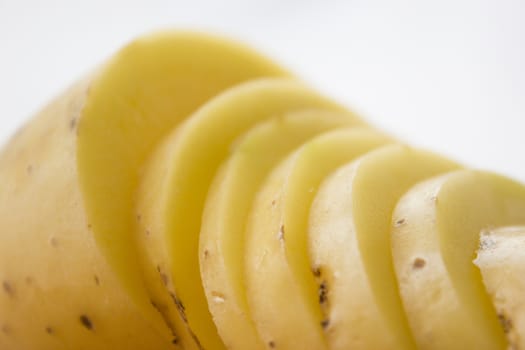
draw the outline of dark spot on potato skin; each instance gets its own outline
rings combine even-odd
[[[319,299],[319,303],[322,304],[326,303],[327,299],[328,289],[325,281],[322,281],[319,286],[318,293]]]
[[[49,243],[50,241],[51,246],[56,248],[57,246],[58,248],[59,243],[57,238],[55,237],[51,237]]]
[[[329,319],[325,319],[321,321],[321,326],[323,329],[327,329],[330,323]]]
[[[71,119],[70,118],[69,125],[70,130],[75,131],[77,126],[77,117],[75,117]]]
[[[207,259],[209,256],[209,250],[205,249],[207,250],[204,250],[204,259]]]
[[[94,280],[96,285],[99,286],[100,284],[100,280],[98,276],[96,275],[94,275]]]
[[[312,268],[312,272],[314,276],[314,277],[319,278],[321,275],[321,268],[317,266]]]
[[[426,266],[426,262],[427,261],[422,258],[418,257],[416,258],[415,258],[412,265],[413,269],[420,269]]]
[[[11,283],[7,281],[3,281],[2,283],[2,287],[5,293],[10,297],[14,297],[15,292],[14,289],[14,288]]]
[[[5,324],[3,325],[2,325],[1,329],[2,333],[6,335],[10,335],[12,331],[10,326],[6,324]]]
[[[32,277],[31,276],[27,276],[25,279],[26,284],[29,286],[33,285],[34,281]]]
[[[269,341],[268,344],[269,347],[272,348],[272,349],[276,347],[276,345],[274,341]]]
[[[54,329],[52,327],[48,326],[46,327],[45,328],[45,332],[50,335],[53,335],[54,333]]]
[[[79,319],[82,325],[88,330],[92,331],[94,328],[94,326],[92,320],[86,315],[84,314],[80,316]]]
[[[513,324],[512,319],[508,318],[503,312],[499,312],[501,313],[498,313],[498,318],[501,325],[505,333],[508,334],[513,328]]]
[[[28,175],[31,175],[33,171],[33,167],[31,164],[27,166],[26,171]]]
[[[187,317],[185,312],[185,308],[182,302],[175,294],[170,292],[170,295],[178,310],[184,322],[187,323]]]
[[[404,224],[407,221],[403,218],[398,220],[395,222],[395,227],[398,227]]]
[[[159,265],[157,266],[157,270],[159,274],[159,275],[164,286],[168,286],[168,276],[164,273]]]

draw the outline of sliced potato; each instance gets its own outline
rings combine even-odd
[[[321,108],[345,114],[347,122],[358,122],[357,118],[338,105],[321,96],[299,83],[287,80],[266,79],[240,85],[225,92],[209,102],[200,109],[183,125],[172,133],[157,150],[145,172],[138,194],[137,214],[140,218],[138,235],[139,245],[145,248],[147,267],[145,272],[149,281],[157,281],[157,285],[150,283],[153,300],[163,302],[170,298],[161,282],[166,286],[179,309],[183,314],[196,338],[205,349],[216,349],[221,343],[209,312],[200,276],[198,253],[202,212],[210,184],[221,163],[226,159],[236,139],[260,121],[281,117],[290,112],[311,108]],[[158,194],[157,198],[151,199],[151,194]]]
[[[311,203],[320,183],[327,175],[338,167],[358,156],[390,141],[387,137],[369,129],[357,128],[346,128],[325,133],[309,141],[272,172],[257,195],[248,224],[245,255],[247,292],[251,312],[259,331],[264,337],[266,344],[273,343],[276,348],[289,349],[325,349],[327,344],[323,332],[324,319],[318,302],[317,287],[311,271],[307,245],[308,215]]]
[[[525,187],[511,180],[494,174],[471,170],[463,170],[432,179],[414,187],[400,200],[393,217],[392,250],[401,293],[414,337],[421,348],[430,349],[504,349],[506,345],[504,333],[493,306],[484,288],[479,270],[472,264],[478,244],[480,232],[484,229],[506,225],[525,224]]]
[[[513,227],[504,227],[483,231],[480,240],[477,256],[474,262],[480,269],[484,284],[494,304],[500,321],[506,334],[509,349],[514,350],[525,348],[525,301],[524,297],[525,293],[525,249],[525,226],[515,226]]]
[[[458,164],[431,153],[399,145],[391,145],[371,152],[339,170],[324,182],[315,199],[310,214],[309,245],[313,264],[319,275],[319,290],[320,300],[324,307],[328,324],[326,331],[331,349],[411,349],[415,348],[399,295],[390,250],[390,225],[392,212],[398,199],[414,184],[426,178],[458,168]]]
[[[210,189],[203,216],[200,243],[201,272],[209,306],[221,335],[231,349],[247,349],[264,348],[249,318],[250,314],[244,282],[244,240],[248,216],[256,193],[269,173],[287,154],[310,138],[325,131],[350,125],[356,124],[357,120],[349,115],[323,111],[299,111],[270,121],[257,126],[244,135],[235,145],[232,155],[221,168]],[[263,332],[263,341],[269,342]],[[255,325],[259,321],[255,316]]]

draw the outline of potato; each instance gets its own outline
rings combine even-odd
[[[312,263],[318,273],[320,301],[324,304],[327,338],[331,349],[414,349],[415,345],[402,307],[390,252],[390,221],[396,202],[412,185],[426,178],[458,168],[456,163],[428,152],[410,148],[402,145],[391,145],[370,152],[340,169],[324,181],[316,196],[310,213],[309,244]]]
[[[506,225],[525,224],[525,186],[493,173],[471,170],[463,170],[441,176],[415,186],[398,203],[393,217],[392,250],[400,291],[411,327],[418,346],[427,349],[504,349],[506,345],[504,333],[492,304],[484,288],[479,271],[472,263],[478,245],[480,232],[484,229]]]
[[[524,342],[523,285],[524,260],[520,251],[525,241],[525,186],[493,173],[470,170],[440,156],[400,144],[371,128],[346,108],[321,95],[266,58],[234,42],[198,33],[169,31],[139,38],[49,104],[0,151],[0,350],[124,349],[128,350],[157,349],[217,350],[228,349],[484,349],[519,348]],[[482,241],[473,265],[480,232]]]
[[[505,332],[508,343],[508,349],[515,350],[525,348],[525,298],[525,281],[523,277],[525,273],[525,226],[511,226],[482,231],[477,256],[474,262],[479,268],[483,278],[483,282],[495,306],[497,314]]]
[[[275,347],[285,349],[327,349],[322,325],[325,325],[318,300],[317,286],[311,271],[307,247],[308,213],[319,184],[330,172],[361,154],[390,141],[387,137],[369,129],[354,127],[325,132],[302,146],[274,170],[259,191],[252,208],[246,232],[246,247],[244,252],[247,296],[254,321],[266,344],[274,344]]]
[[[143,165],[158,142],[206,101],[228,87],[259,77],[285,76],[289,74],[265,58],[238,44],[205,35],[186,32],[165,32],[141,38],[128,45],[87,79],[58,99],[34,119],[2,152],[0,164],[0,230],[3,234],[0,246],[0,278],[9,292],[2,293],[0,322],[5,330],[0,336],[15,348],[111,348],[163,348],[161,340],[153,340],[160,332],[166,341],[178,343],[178,328],[170,331],[151,303],[143,278],[134,237],[135,209],[134,197]],[[27,294],[23,294],[26,278],[35,283]],[[62,244],[64,251],[53,249],[55,244]],[[107,287],[96,289],[96,280]],[[124,290],[118,286],[115,276],[124,285]],[[138,310],[129,301],[127,295],[138,306]],[[81,292],[80,287],[95,285]]]

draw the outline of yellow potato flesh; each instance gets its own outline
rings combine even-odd
[[[214,349],[222,345],[209,312],[200,276],[198,250],[202,213],[209,186],[220,165],[227,157],[235,140],[241,135],[259,122],[278,117],[293,111],[312,108],[321,108],[343,113],[349,113],[344,109],[295,81],[266,79],[240,85],[225,92],[205,105],[167,139],[154,156],[155,161],[145,171],[138,195],[137,215],[141,217],[141,226],[146,229],[138,231],[139,245],[144,245],[149,264],[145,272],[150,280],[158,278],[158,265],[168,277],[167,289],[183,307],[185,316],[192,331],[205,348]],[[146,200],[151,192],[162,194],[156,201]],[[153,295],[157,299],[166,300],[166,295]],[[351,120],[357,119],[349,114]]]
[[[523,296],[525,292],[525,281],[523,277],[525,273],[525,226],[512,226],[482,231],[478,253],[474,262],[479,268],[482,275],[484,285],[492,300],[506,335],[509,349],[520,349],[525,347],[525,305]]]
[[[52,102],[13,138],[0,154],[0,350],[53,350],[176,349],[169,331],[161,322],[154,329],[124,289],[98,248],[84,210],[76,165],[76,127],[71,121],[79,113],[88,83],[83,81]]]
[[[402,297],[413,332],[419,346],[431,349],[464,349],[468,348],[485,349],[506,349],[504,333],[492,304],[484,288],[479,271],[472,262],[478,246],[480,232],[484,229],[506,225],[525,224],[525,187],[515,182],[494,174],[470,170],[466,170],[449,174],[424,183],[411,190],[399,203],[393,221],[402,223],[393,228],[393,254]]]
[[[455,163],[428,152],[412,149],[405,146],[393,145],[371,152],[339,170],[324,182],[315,199],[310,214],[309,245],[313,262],[319,272],[320,291],[327,311],[329,325],[327,331],[328,340],[332,349],[362,348],[367,349],[415,349],[399,295],[390,250],[390,225],[392,212],[398,199],[414,184],[426,178],[458,168]]]
[[[200,251],[201,269],[209,306],[219,327],[221,335],[234,348],[265,348],[259,341],[252,323],[249,320],[249,312],[244,284],[244,240],[247,221],[251,206],[257,191],[272,168],[291,151],[313,136],[328,130],[359,123],[353,116],[324,111],[301,111],[280,117],[269,122],[257,126],[237,141],[232,155],[223,166],[214,180],[206,202],[201,231]],[[249,330],[253,337],[250,343],[242,343]],[[250,327],[240,337],[238,331]],[[258,321],[255,315],[255,324]]]
[[[283,76],[288,75],[282,69],[243,46],[220,39],[194,33],[178,32],[167,32],[136,40],[118,53],[95,77],[89,87],[83,110],[78,117],[77,161],[81,188],[88,219],[99,247],[132,297],[149,315],[151,307],[141,276],[133,234],[134,214],[134,195],[139,182],[141,168],[159,140],[210,98],[229,87],[250,79],[266,76]]]
[[[138,39],[123,49],[99,71],[91,82],[81,111],[71,123],[78,123],[77,159],[78,173],[85,209],[98,246],[131,296],[138,304],[146,316],[158,322],[150,303],[141,274],[135,241],[133,237],[135,218],[134,198],[144,163],[159,141],[207,100],[229,87],[257,77],[288,75],[282,69],[243,46],[220,39],[194,33],[178,32],[167,32]]]
[[[316,284],[311,271],[307,246],[308,215],[311,203],[321,181],[332,171],[361,154],[388,142],[388,138],[371,130],[360,128],[347,128],[324,133],[304,145],[276,169],[272,173],[258,193],[252,211],[247,230],[245,255],[247,291],[253,317],[261,333],[265,335],[265,340],[285,349],[325,349],[326,345],[322,328],[324,318],[319,305]]]

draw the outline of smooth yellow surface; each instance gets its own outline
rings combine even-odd
[[[525,226],[512,226],[482,231],[478,252],[474,262],[479,268],[483,279],[483,283],[489,294],[496,309],[499,319],[503,326],[510,349],[520,349],[525,347],[525,301],[523,297],[525,293],[525,249]]]
[[[331,329],[327,334],[331,349],[361,348],[366,349],[414,349],[415,345],[406,320],[399,295],[390,250],[390,225],[392,212],[397,201],[412,185],[426,178],[458,168],[458,164],[431,153],[399,145],[391,145],[371,152],[339,170],[324,182],[315,199],[310,215],[309,244],[312,260],[319,272],[319,283],[324,286],[325,306]]]
[[[308,215],[311,203],[321,181],[339,166],[368,151],[390,141],[387,137],[371,130],[362,128],[346,128],[324,133],[305,144],[277,168],[272,173],[260,190],[254,203],[248,226],[245,256],[247,289],[252,313],[256,323],[267,341],[271,341],[285,349],[327,349],[321,324],[324,319],[320,306],[316,283],[312,274],[307,247]]]
[[[184,307],[184,313],[193,332],[206,350],[220,348],[221,344],[209,311],[200,276],[198,251],[201,220],[207,193],[214,176],[220,165],[228,156],[236,139],[245,132],[261,121],[281,117],[288,113],[305,109],[320,108],[343,113],[348,113],[344,108],[319,95],[302,84],[290,80],[265,79],[240,85],[229,90],[211,100],[201,108],[177,130],[173,131],[162,147],[157,150],[162,156],[155,155],[164,166],[162,171],[146,171],[137,198],[147,198],[148,193],[163,193],[156,201],[138,200],[137,214],[144,218],[152,218],[157,217],[160,223],[141,223],[145,227],[160,228],[158,232],[150,229],[147,235],[144,230],[138,237],[146,249],[147,259],[150,263],[145,274],[158,275],[157,266],[166,269],[169,280],[167,290],[175,296]]]
[[[154,329],[130,297],[99,250],[84,209],[76,165],[76,126],[70,121],[78,116],[87,87],[87,82],[76,85],[38,114],[35,119],[17,133],[0,153],[0,350],[94,350],[114,350],[177,349],[171,342],[172,336],[167,327]]]
[[[159,141],[205,102],[225,89],[239,83],[259,77],[289,75],[278,66],[243,46],[226,40],[201,34],[174,31],[155,34],[138,39],[127,46],[102,67],[90,84],[84,106],[75,122],[78,123],[77,162],[82,195],[88,218],[99,248],[121,280],[128,292],[149,317],[154,318],[149,298],[141,274],[137,250],[133,236],[135,220],[134,197],[144,163]]]
[[[472,262],[478,247],[480,233],[484,229],[506,225],[525,224],[525,187],[509,179],[490,173],[471,170],[464,170],[434,179],[411,190],[399,204],[393,222],[404,219],[406,223],[394,228],[393,253],[403,299],[414,334],[420,346],[433,349],[505,349],[506,341],[495,311],[483,285],[479,271]],[[411,269],[415,257],[428,261],[422,269]],[[425,327],[420,326],[425,320]]]

